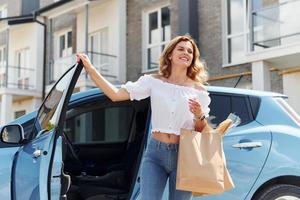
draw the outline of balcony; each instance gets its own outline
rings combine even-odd
[[[92,63],[95,67],[97,70],[99,72],[110,81],[116,81],[118,80],[117,69],[118,71],[117,64],[117,56],[113,55],[96,52],[88,52],[89,57]],[[58,80],[66,70],[76,62],[76,58],[75,54],[72,54],[72,55],[61,58],[58,59],[54,61],[54,63],[50,69],[49,76],[50,74],[49,80],[49,84],[51,84]],[[84,83],[88,85],[81,85],[84,86],[90,86],[91,84],[91,80],[89,76],[87,76],[86,72],[82,70],[82,73],[80,77],[78,82],[86,82]]]
[[[117,75],[118,66],[117,65],[117,56],[113,55],[95,52],[88,52],[88,54],[90,58],[91,61],[98,71],[105,77],[113,81],[117,81],[118,76]]]
[[[259,0],[257,1],[253,1],[250,23],[250,48],[251,52],[247,56],[249,61],[264,60],[269,62],[279,68],[289,68],[299,66],[300,62],[298,58],[300,55],[300,25],[299,21],[300,17],[300,0],[293,0],[273,1]]]
[[[252,14],[253,26],[252,30],[253,34],[252,42],[254,50],[262,49],[267,48],[290,44],[299,43],[300,35],[300,24],[298,21],[300,18],[300,14],[298,11],[300,8],[300,0],[291,0],[289,1],[282,1],[282,3],[279,3],[256,9],[253,10]]]
[[[35,69],[33,68],[24,67],[10,66],[0,65],[0,88],[14,89],[27,90],[35,90],[36,88],[36,80]]]

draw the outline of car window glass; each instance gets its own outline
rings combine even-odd
[[[70,118],[66,120],[65,126],[64,130],[69,137],[72,142],[77,143],[105,143],[122,142],[126,141],[129,135],[134,109],[130,106],[126,106],[122,105],[122,106],[107,107],[103,108],[99,108],[86,112],[80,114]]]
[[[30,132],[32,131],[34,120],[34,118],[30,120],[23,123],[22,125],[24,132],[24,136],[26,139],[30,139],[29,136],[30,136]]]
[[[48,131],[54,128],[55,124],[58,120],[59,116],[59,108],[62,106],[63,102],[64,93],[66,89],[67,89],[69,84],[68,84],[72,77],[76,68],[74,67],[64,75],[50,92],[46,99],[42,105],[37,115],[37,118],[34,125],[35,133],[36,134],[40,132],[41,131]]]
[[[232,110],[231,112],[240,117],[241,121],[241,125],[248,123],[251,121],[251,116],[249,112],[249,108],[246,101],[246,98],[244,97],[233,96],[231,100],[232,100]]]
[[[230,112],[231,111],[230,98],[229,96],[213,94],[210,94],[211,100],[211,102],[209,106],[211,110],[210,111],[210,115],[209,120],[211,124],[216,126],[217,125],[221,122],[226,119]]]

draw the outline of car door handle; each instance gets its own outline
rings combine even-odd
[[[232,147],[237,148],[255,148],[260,147],[262,146],[262,142],[243,142],[241,143],[233,144]]]
[[[37,158],[41,156],[42,154],[42,150],[38,149],[36,149],[33,153],[33,155],[32,153],[33,158]]]

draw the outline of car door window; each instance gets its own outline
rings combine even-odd
[[[41,106],[36,117],[32,133],[34,138],[41,131],[46,132],[52,130],[58,122],[60,116],[60,112],[62,108],[64,102],[63,99],[66,94],[65,90],[68,89],[67,85],[69,85],[69,83],[73,76],[76,69],[76,67],[73,67],[60,79],[52,89]]]
[[[230,95],[212,94],[209,96],[211,97],[210,112],[210,118],[209,118],[211,123],[216,126],[217,125],[226,119],[230,113],[234,113],[235,115],[239,116],[241,120],[241,124],[239,125],[243,125],[252,121],[252,115],[251,115],[249,102],[247,101],[247,97]]]
[[[81,111],[82,108],[74,109],[68,113],[69,117],[72,113],[81,113],[67,119],[65,125],[65,131],[69,137],[72,142],[76,144],[85,143],[109,143],[122,142],[126,141],[129,135],[132,120],[134,111],[133,107],[124,105],[119,106],[101,107],[97,107],[92,110],[86,111]]]
[[[210,96],[211,98],[211,102],[209,106],[211,110],[210,111],[210,115],[209,119],[212,124],[216,126],[217,125],[224,120],[225,120],[231,111],[231,105],[230,96],[214,94],[212,94]]]
[[[232,107],[231,112],[240,117],[241,121],[241,124],[239,125],[243,125],[246,124],[250,122],[252,117],[251,117],[249,105],[247,102],[247,98],[246,97],[232,96],[231,98],[232,104],[231,102]]]

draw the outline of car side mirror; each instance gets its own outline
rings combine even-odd
[[[1,141],[5,143],[12,144],[17,144],[21,143],[24,139],[24,131],[22,126],[18,124],[13,124],[11,125],[6,125],[1,128],[1,132],[0,133],[1,137]]]

